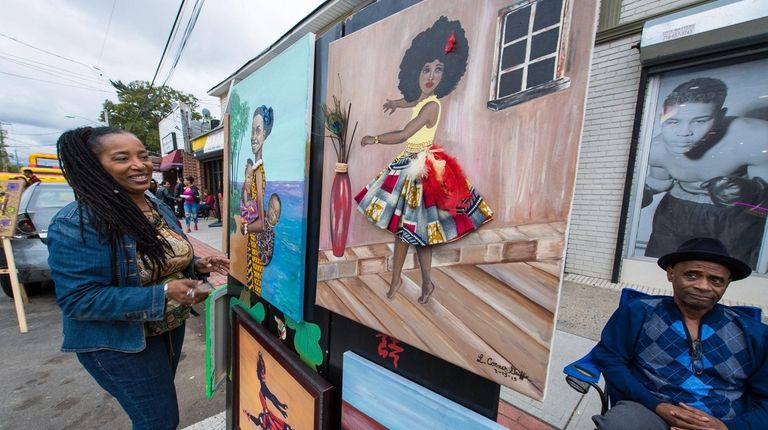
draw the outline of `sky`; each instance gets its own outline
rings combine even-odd
[[[152,80],[182,0],[0,0],[0,124],[5,131],[8,152],[25,164],[30,152],[55,152],[55,141],[63,131],[83,125],[96,125],[105,99],[118,100],[108,81]],[[262,0],[207,0],[204,4],[181,57],[167,84],[177,90],[195,95],[200,100],[198,110],[207,107],[215,118],[221,118],[218,99],[207,95],[208,91],[268,47],[324,1],[322,0],[292,0],[281,2]],[[187,0],[180,20],[184,29],[191,15],[195,0]],[[169,76],[170,66],[160,68],[155,84],[160,84]],[[171,54],[175,54],[177,43],[168,47]]]

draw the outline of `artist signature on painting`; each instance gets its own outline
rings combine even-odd
[[[476,360],[479,363],[491,366],[496,374],[499,374],[514,381],[523,380],[530,380],[527,374],[513,365],[503,365],[498,363],[491,357],[485,357],[483,353],[480,353]]]

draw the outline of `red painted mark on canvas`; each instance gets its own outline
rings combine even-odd
[[[380,333],[375,336],[380,339],[378,347],[378,355],[383,358],[392,358],[393,364],[396,369],[398,366],[399,358],[399,354],[405,350],[398,344],[399,340],[393,337]]]

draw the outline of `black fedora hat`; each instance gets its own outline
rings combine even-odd
[[[680,245],[677,251],[660,257],[657,262],[658,266],[665,270],[679,262],[697,260],[714,262],[722,265],[728,268],[731,274],[731,280],[736,281],[747,277],[753,272],[750,266],[738,259],[731,257],[723,243],[716,239],[712,238],[695,238],[687,241]]]

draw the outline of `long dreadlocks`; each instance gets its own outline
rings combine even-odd
[[[124,234],[136,241],[136,249],[145,264],[150,264],[159,268],[165,259],[166,253],[172,252],[172,248],[166,239],[162,237],[126,192],[102,166],[96,155],[102,142],[102,138],[108,135],[128,132],[121,129],[106,127],[83,127],[64,132],[57,141],[57,151],[64,176],[74,191],[80,213],[80,221],[81,237],[83,233],[83,223],[82,210],[86,210],[90,218],[90,222],[96,229],[100,236],[108,241],[112,248],[113,267],[116,256],[115,249]]]

